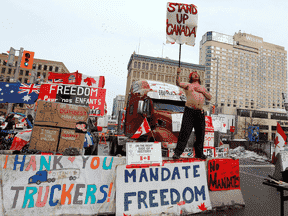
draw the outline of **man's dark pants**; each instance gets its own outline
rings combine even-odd
[[[205,133],[205,116],[203,110],[196,110],[191,108],[185,107],[183,116],[182,121],[181,129],[178,138],[177,146],[175,150],[175,154],[180,155],[182,154],[187,144],[189,138],[191,134],[193,127],[195,128],[196,141],[194,144],[195,153],[196,157],[201,157],[203,154],[203,149]]]

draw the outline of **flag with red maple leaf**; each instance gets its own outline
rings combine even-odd
[[[272,158],[272,163],[275,164],[276,164],[277,160],[277,154],[282,150],[284,150],[284,146],[288,143],[286,143],[286,139],[287,137],[279,123],[277,121],[276,135],[274,141],[274,150]]]

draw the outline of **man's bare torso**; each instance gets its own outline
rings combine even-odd
[[[201,85],[197,82],[190,84],[189,82],[187,91],[185,88],[185,91],[187,100],[185,105],[188,107],[194,108],[197,109],[203,109],[204,104],[205,100],[205,98],[203,94],[199,92],[195,91],[194,92],[195,87],[199,86]]]

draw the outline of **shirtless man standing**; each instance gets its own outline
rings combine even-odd
[[[180,76],[181,68],[177,68],[177,72],[176,85],[184,89],[186,94],[187,101],[186,101],[184,113],[183,115],[181,129],[178,138],[177,146],[173,155],[173,159],[179,159],[185,148],[192,131],[193,127],[195,128],[196,140],[194,145],[195,153],[196,158],[205,159],[207,158],[203,153],[203,148],[205,133],[205,117],[203,107],[206,98],[207,100],[211,100],[212,97],[210,93],[208,93],[204,87],[200,85],[201,83],[200,78],[196,71],[189,74],[189,83],[180,83]]]

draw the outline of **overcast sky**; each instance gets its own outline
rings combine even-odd
[[[97,76],[101,75],[105,76],[106,82],[105,88],[107,89],[106,99],[108,107],[108,114],[111,114],[113,99],[118,94],[125,95],[127,76],[127,65],[133,50],[140,54],[161,58],[163,49],[164,56],[178,61],[179,44],[162,46],[166,41],[166,9],[167,1],[161,0],[147,0],[143,1],[133,0],[120,1],[102,0],[21,0],[1,1],[1,20],[0,53],[8,51],[11,46],[19,50],[21,46],[26,50],[35,52],[35,58],[51,60],[63,62],[70,72],[78,71],[84,74]],[[287,26],[288,20],[287,15],[288,1],[259,1],[253,0],[245,1],[222,0],[218,1],[212,0],[204,0],[186,1],[172,1],[173,2],[192,4],[196,5],[198,9],[198,27],[195,47],[184,45],[182,48],[181,61],[190,63],[199,64],[199,43],[203,34],[208,31],[214,31],[230,35],[240,31],[262,37],[264,41],[282,46],[287,50],[288,41],[287,36],[288,30]]]

